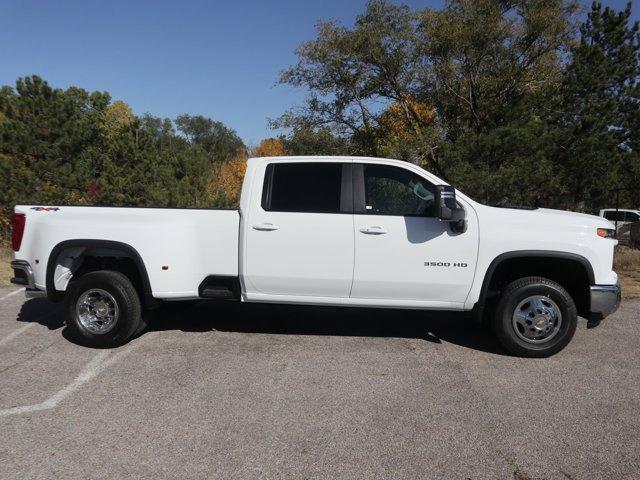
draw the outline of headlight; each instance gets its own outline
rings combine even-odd
[[[615,238],[615,229],[598,228],[597,231],[597,235],[603,238]]]

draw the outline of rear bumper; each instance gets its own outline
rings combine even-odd
[[[619,284],[613,285],[594,285],[590,287],[590,300],[591,320],[598,321],[617,311],[621,301],[621,289]]]
[[[33,271],[28,261],[20,260],[16,260],[11,262],[11,267],[14,271],[14,275],[10,280],[11,283],[18,285],[22,285],[26,287],[25,292],[26,296],[29,298],[46,296],[46,292],[42,290],[36,289]]]
[[[15,260],[11,262],[11,267],[14,271],[14,276],[10,280],[11,283],[24,286],[28,288],[35,288],[35,283],[33,271],[28,261],[20,260]]]

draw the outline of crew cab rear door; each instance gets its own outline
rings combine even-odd
[[[300,161],[282,160],[263,165],[262,185],[253,184],[253,193],[247,219],[243,220],[245,240],[244,255],[244,287],[249,299],[259,300],[262,296],[278,296],[344,298],[349,296],[353,275],[354,249],[352,204],[351,193],[351,163],[343,161]],[[261,299],[277,301],[277,297]],[[293,299],[281,298],[285,302]]]

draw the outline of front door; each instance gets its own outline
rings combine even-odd
[[[478,231],[476,219],[469,206],[463,204],[466,210],[468,224],[465,233],[455,233],[447,222],[442,221],[435,217],[435,189],[431,183],[413,171],[401,167],[373,164],[354,164],[354,195],[356,212],[354,216],[355,260],[353,285],[351,295],[352,299],[387,299],[393,301],[410,301],[427,302],[434,307],[450,307],[464,302],[472,285],[476,262],[478,245]]]
[[[354,247],[351,193],[351,164],[339,162],[304,163],[300,162],[275,162],[266,167],[261,204],[253,200],[246,224],[246,255],[245,274],[248,294],[256,294],[345,298],[349,296],[353,275]]]

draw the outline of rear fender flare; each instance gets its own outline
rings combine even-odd
[[[55,289],[54,278],[54,274],[58,258],[63,251],[72,248],[103,248],[123,252],[128,257],[132,259],[138,270],[142,284],[143,293],[148,301],[153,299],[151,287],[148,274],[144,262],[136,249],[129,245],[121,242],[107,240],[89,239],[76,239],[59,242],[52,250],[47,262],[46,277],[46,290],[48,298],[53,301],[60,301],[65,293]]]

